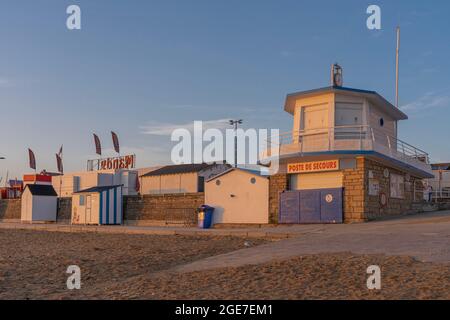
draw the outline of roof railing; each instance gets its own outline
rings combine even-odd
[[[292,153],[301,153],[331,151],[356,150],[365,150],[376,151],[381,153],[414,165],[429,164],[429,155],[424,151],[389,134],[385,130],[376,129],[366,125],[356,125],[352,126],[340,126],[285,132],[268,140],[268,149],[264,156],[269,157],[276,152],[280,155]]]

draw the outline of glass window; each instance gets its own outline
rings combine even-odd
[[[404,199],[405,197],[405,185],[404,176],[396,174],[391,173],[390,176],[390,196],[393,198]]]
[[[80,206],[84,206],[85,204],[85,197],[84,195],[80,195],[79,198],[79,204]]]

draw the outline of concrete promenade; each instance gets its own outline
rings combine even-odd
[[[263,245],[248,248],[204,259],[176,268],[180,272],[250,264],[257,264],[267,262],[274,259],[285,259],[296,256],[311,254],[345,252],[350,252],[358,254],[378,254],[411,256],[421,261],[450,263],[450,210],[417,215],[407,216],[388,220],[354,224],[326,225],[305,225],[234,228],[203,229],[175,227],[125,226],[86,226],[62,224],[23,224],[19,222],[0,222],[0,229],[15,229],[60,232],[86,232],[128,234],[168,235],[213,236],[230,236],[252,238],[262,238],[277,240]]]

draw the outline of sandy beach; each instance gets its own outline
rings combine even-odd
[[[43,232],[19,230],[0,230],[0,299],[450,299],[450,265],[419,262],[409,257],[374,255],[358,255],[343,253],[308,255],[256,265],[249,265],[185,273],[174,272],[175,267],[208,257],[245,248],[245,244],[253,246],[266,243],[266,240],[220,237],[166,236],[53,232]],[[373,264],[380,265],[382,272],[382,290],[372,292],[366,288],[367,267]],[[81,269],[81,290],[67,290],[66,285],[68,265],[78,265]]]

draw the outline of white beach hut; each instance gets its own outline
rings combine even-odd
[[[73,194],[72,199],[72,224],[114,225],[118,225],[122,224],[123,217],[122,214],[122,185],[113,185],[111,186],[102,186],[94,187],[79,191]]]
[[[38,184],[27,184],[23,192],[21,200],[21,222],[55,222],[57,214],[57,195],[52,185]]]
[[[256,170],[251,170],[240,168],[232,168],[208,180],[205,187],[205,203],[215,208],[213,215],[213,224],[267,224],[269,221],[269,182],[267,176],[263,176]]]

